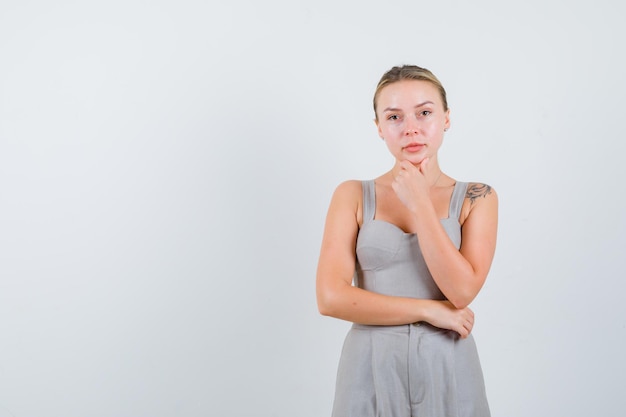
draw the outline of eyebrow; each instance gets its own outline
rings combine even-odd
[[[427,101],[423,102],[414,106],[414,108],[418,108],[428,104],[435,104],[431,101]],[[401,109],[388,107],[383,110],[383,112],[390,112],[388,111],[394,112],[401,111]]]

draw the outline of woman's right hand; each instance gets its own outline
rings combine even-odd
[[[472,330],[474,323],[474,314],[472,310],[468,308],[457,309],[452,303],[446,300],[442,301],[434,300],[430,300],[432,301],[426,310],[425,321],[434,326],[444,329],[455,331],[463,338],[468,337]]]

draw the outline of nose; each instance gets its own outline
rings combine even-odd
[[[405,136],[410,136],[415,135],[418,133],[418,129],[417,122],[411,118],[408,118],[406,122],[405,129]]]

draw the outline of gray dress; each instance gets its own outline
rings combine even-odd
[[[332,417],[490,417],[481,368],[473,337],[461,339],[456,332],[445,330],[421,322],[415,324],[395,326],[374,326],[354,324],[347,335],[340,359]],[[426,299],[445,300],[444,296],[435,283],[422,256],[416,235],[407,233],[391,223],[375,219],[375,181],[363,181],[363,224],[359,232],[356,249],[357,259],[355,285],[373,292],[389,295]],[[458,220],[468,183],[456,182],[449,207],[449,217],[440,221],[457,249],[461,241],[461,229]]]

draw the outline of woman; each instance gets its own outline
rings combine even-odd
[[[468,307],[483,285],[494,256],[497,226],[497,196],[492,188],[484,184],[459,182],[440,171],[437,154],[451,121],[444,87],[430,71],[416,66],[393,67],[382,76],[374,96],[375,122],[380,136],[395,159],[392,169],[372,181],[347,181],[337,186],[328,211],[317,273],[317,297],[320,313],[354,323],[346,338],[338,370],[333,417],[490,416],[482,373],[471,331],[474,324],[474,314]]]

